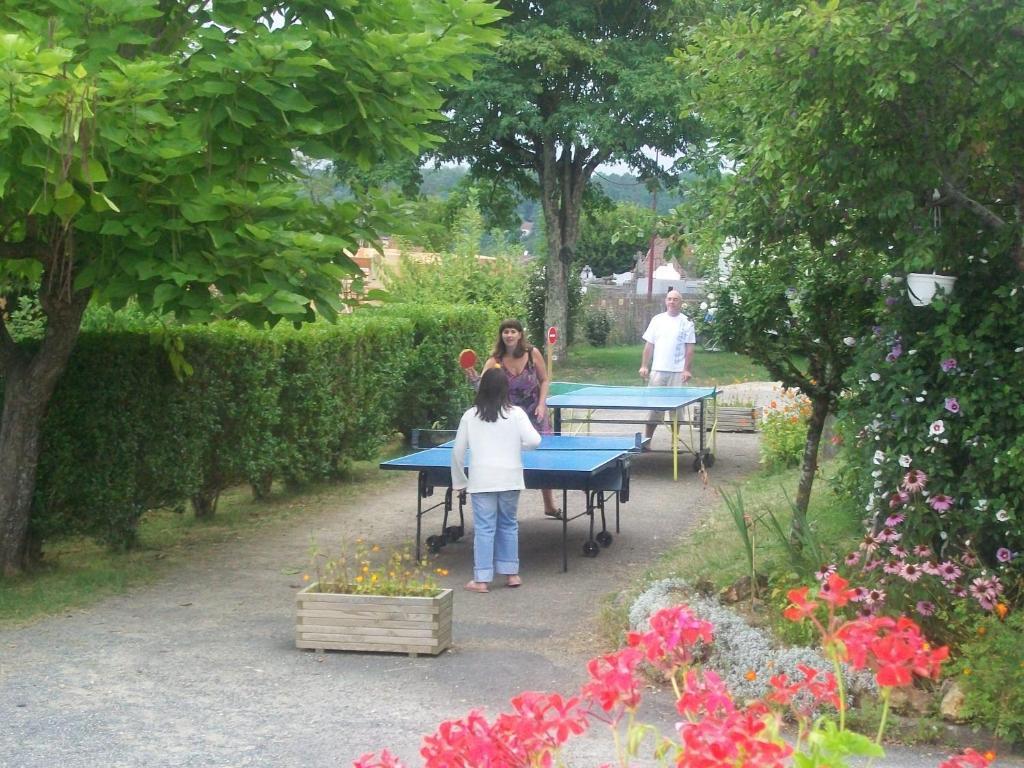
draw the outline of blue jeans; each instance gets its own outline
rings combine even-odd
[[[474,522],[474,582],[492,582],[495,573],[511,575],[519,573],[517,508],[520,490],[478,493],[471,494]]]

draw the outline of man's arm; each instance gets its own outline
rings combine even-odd
[[[695,348],[695,343],[686,343],[685,353],[684,368],[682,374],[682,379],[685,384],[692,376],[691,364]]]
[[[650,342],[646,342],[642,355],[642,363],[638,374],[644,379],[648,378],[650,371],[649,367],[653,353],[654,345]]]

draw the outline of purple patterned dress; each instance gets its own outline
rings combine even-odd
[[[537,419],[535,411],[539,402],[541,386],[537,376],[537,372],[532,361],[532,351],[527,354],[527,363],[522,372],[517,375],[512,373],[506,365],[500,367],[505,373],[508,383],[508,393],[510,402],[525,411],[534,427],[542,435],[552,434],[552,428],[548,416],[541,420]]]

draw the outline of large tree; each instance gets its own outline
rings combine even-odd
[[[694,137],[694,122],[679,116],[679,79],[665,61],[686,18],[677,2],[622,0],[503,0],[498,4],[510,14],[501,23],[507,36],[472,82],[454,88],[446,107],[452,116],[441,157],[469,161],[478,175],[491,175],[516,185],[525,197],[541,200],[548,251],[546,324],[567,328],[568,276],[580,230],[580,216],[585,192],[596,169],[602,164],[620,162],[650,176],[661,172],[654,157],[675,158],[685,151]],[[564,354],[566,333],[560,334],[558,352]]]
[[[736,344],[766,358],[777,357],[788,333],[790,348],[814,339],[835,349],[805,353],[813,369],[785,371],[777,360],[772,370],[780,378],[834,404],[838,378],[814,373],[812,354],[822,354],[843,366],[851,357],[836,337],[858,335],[856,324],[865,322],[863,282],[885,264],[897,271],[952,269],[969,281],[972,258],[994,258],[1024,266],[1024,183],[1024,6],[1013,0],[899,0],[835,2],[822,3],[765,3],[703,27],[679,57],[681,74],[690,74],[695,97],[685,108],[698,111],[714,135],[705,170],[708,182],[695,197],[704,209],[690,220],[692,231],[717,239],[731,235],[741,244],[733,256],[739,278],[730,286],[732,319],[744,323],[734,331]],[[797,326],[781,326],[794,296],[811,315]],[[801,498],[804,506],[815,464],[805,462]],[[774,260],[796,259],[802,271],[772,270]],[[845,327],[826,334],[822,320],[846,317]],[[752,277],[774,272],[778,277],[773,286]],[[806,458],[811,456],[817,425],[812,423]],[[718,176],[726,157],[732,172]]]
[[[471,72],[473,59],[499,35],[485,26],[501,15],[485,0],[376,0],[372,3],[267,3],[220,0],[198,3],[175,0],[10,0],[0,10],[0,143],[0,293],[8,310],[32,296],[47,316],[43,341],[28,347],[16,341],[0,315],[0,376],[4,384],[0,437],[0,574],[11,575],[23,568],[43,415],[76,340],[83,312],[90,301],[120,304],[135,296],[143,307],[195,321],[226,315],[261,323],[282,318],[299,321],[339,311],[339,280],[352,267],[341,251],[374,234],[374,222],[351,203],[335,207],[328,218],[315,214],[306,188],[298,183],[296,156],[362,163],[422,151],[433,142],[427,126],[441,117],[439,88]]]

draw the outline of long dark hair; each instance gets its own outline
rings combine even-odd
[[[526,342],[524,329],[520,321],[514,318],[510,318],[503,321],[499,326],[496,342],[492,356],[496,361],[501,361],[505,351],[505,347],[502,336],[504,330],[510,328],[517,330],[520,334],[520,339],[518,345],[512,351],[512,357],[519,359],[525,354],[529,354],[531,350],[531,346]]]
[[[508,394],[508,382],[505,373],[499,368],[492,368],[485,371],[480,380],[474,403],[478,417],[485,422],[496,422],[499,416],[505,418],[510,405]]]

